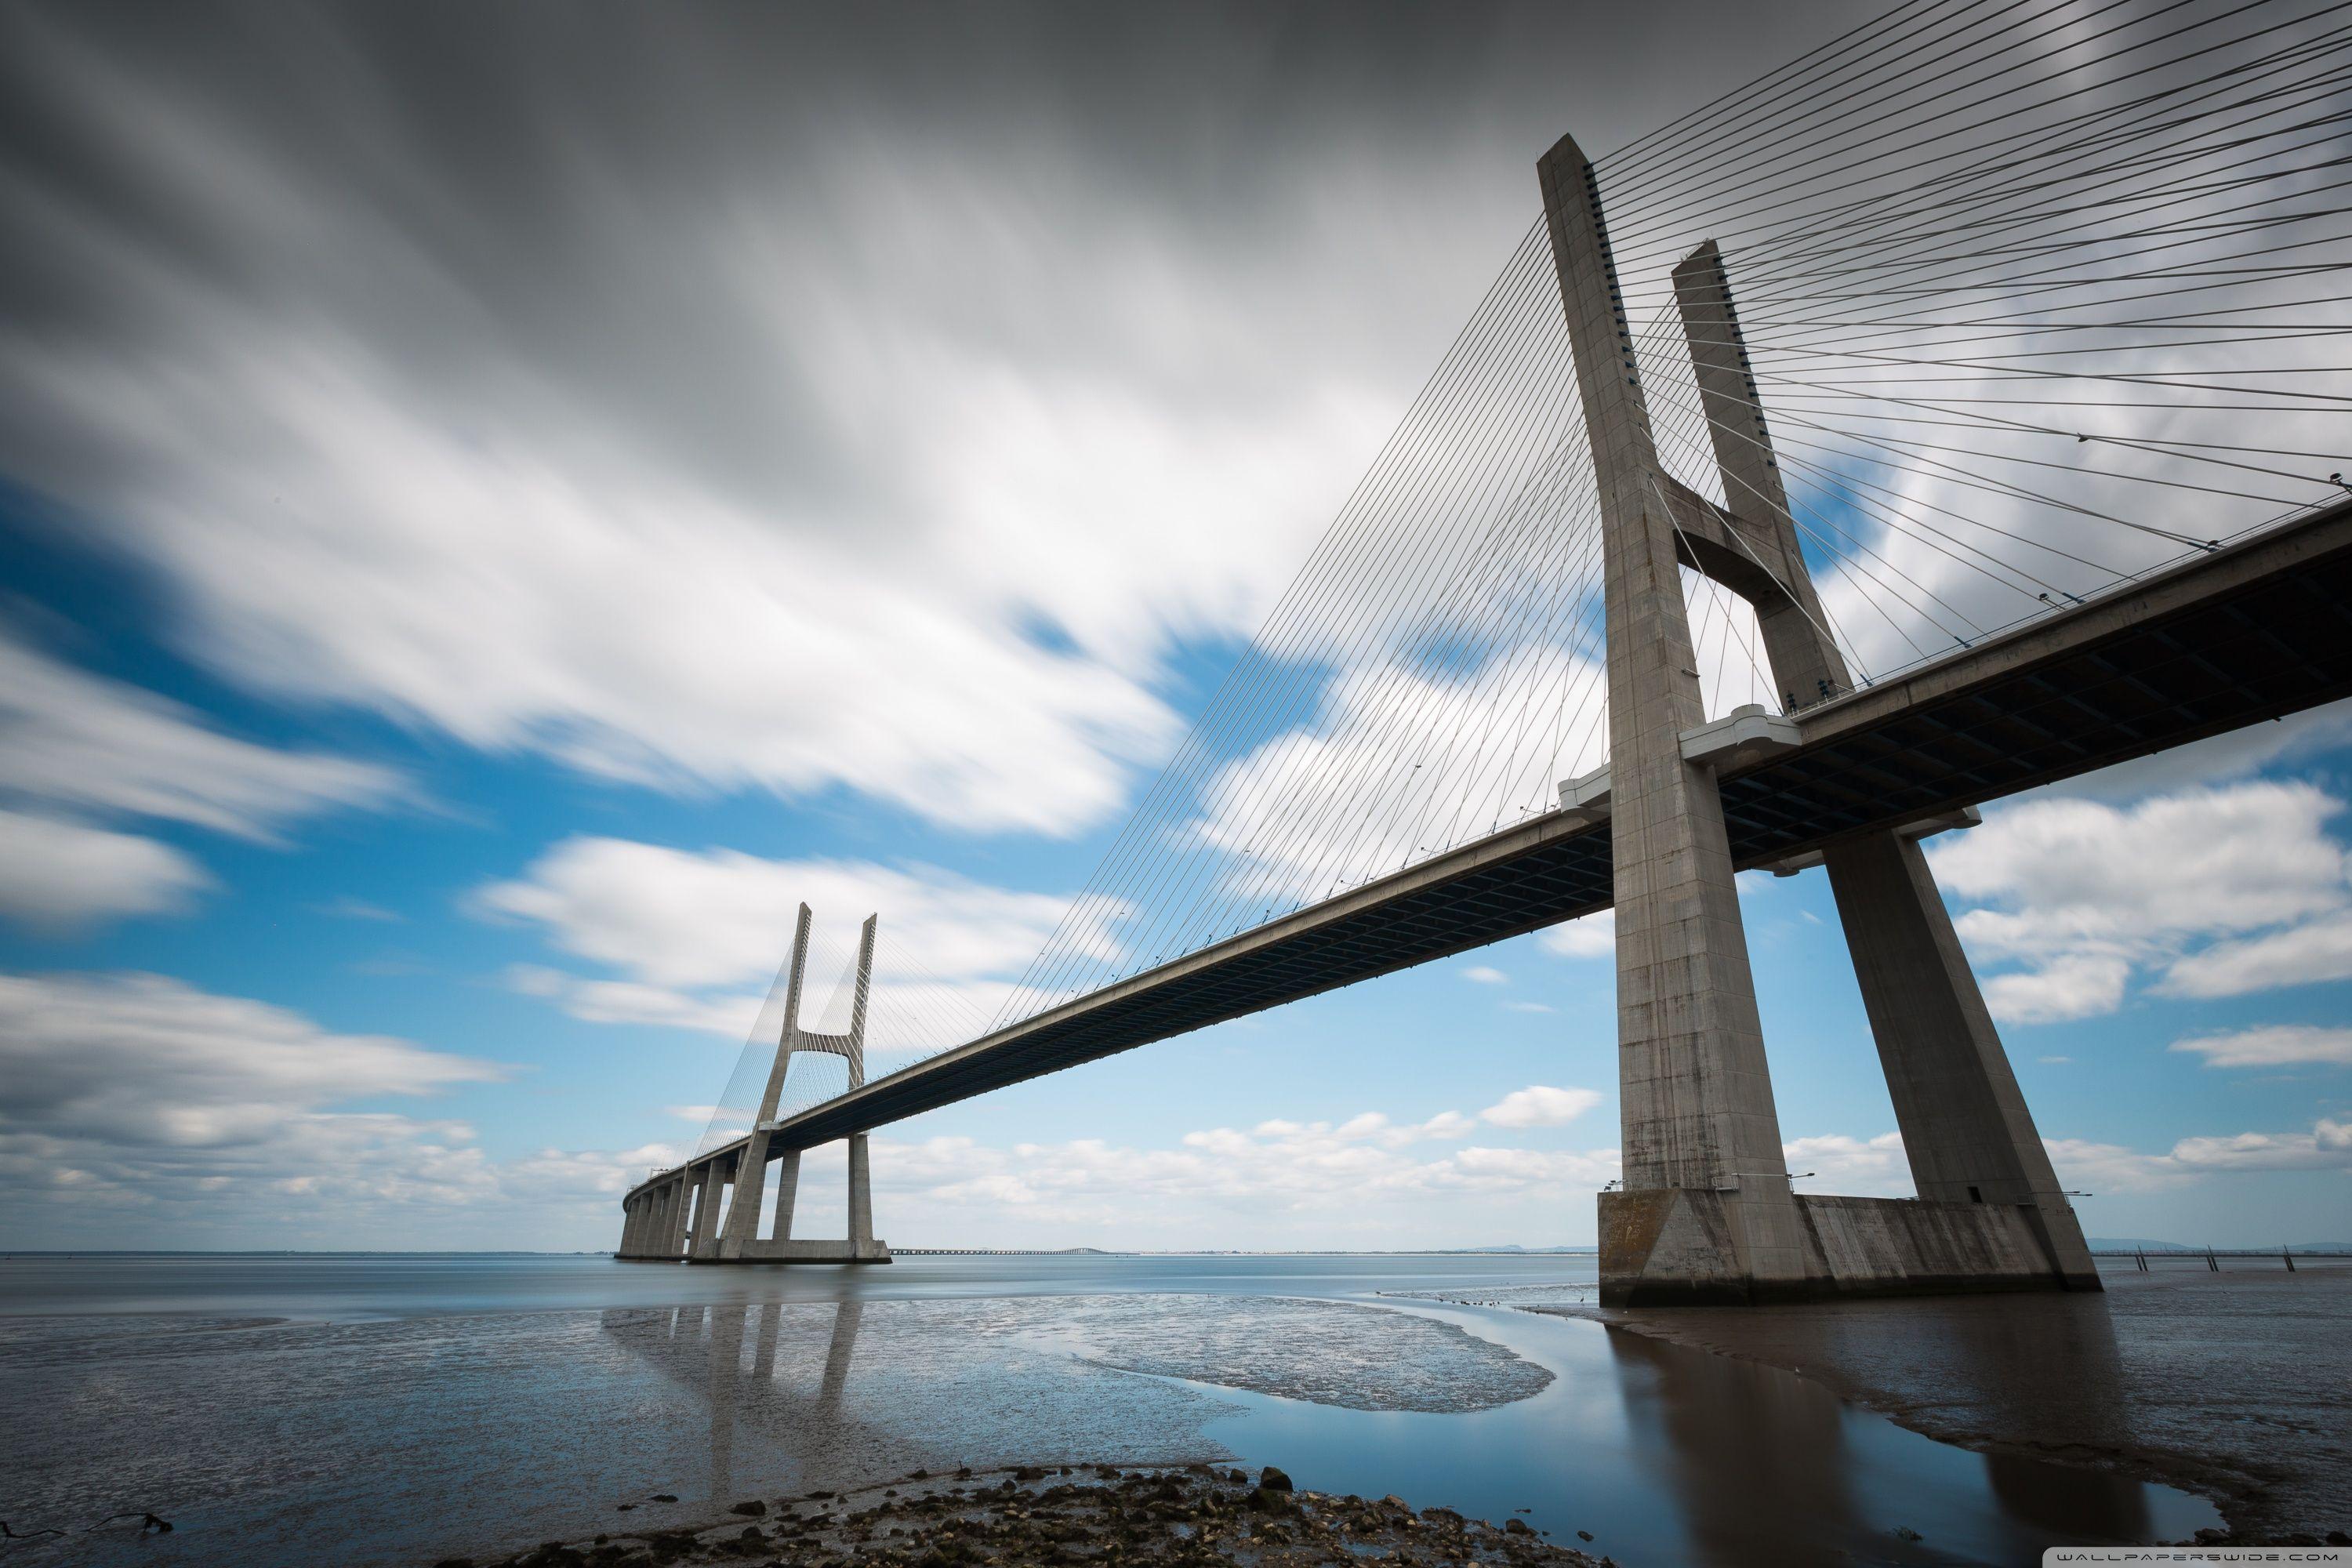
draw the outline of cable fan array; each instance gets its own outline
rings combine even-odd
[[[1596,162],[1662,468],[1733,511],[1782,511],[1809,557],[1828,631],[1859,683],[1936,658],[2352,491],[2345,476],[2352,221],[2352,0],[1912,0]],[[955,1046],[1526,820],[1608,755],[1600,507],[1553,264],[1541,219],[1530,225],[1390,438],[1032,964],[982,1021],[973,991],[920,979],[903,953],[878,964],[874,1003],[896,1058]],[[1717,425],[1701,403],[1670,269],[1706,239],[1719,244],[1761,416]],[[1685,573],[1685,595],[1707,711],[1783,703],[1748,605],[1712,581]],[[1768,444],[1787,497],[1726,493],[1716,441]],[[795,1059],[792,1106],[828,1098],[823,1058]]]

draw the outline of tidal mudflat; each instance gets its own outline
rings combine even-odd
[[[1634,1564],[2025,1562],[2049,1542],[2179,1540],[2221,1522],[2211,1504],[2180,1488],[2018,1452],[1979,1453],[1911,1431],[1790,1370],[1519,1309],[1590,1289],[1589,1258],[911,1258],[884,1269],[692,1269],[588,1258],[21,1258],[0,1261],[0,1369],[13,1397],[0,1447],[10,1525],[70,1532],[14,1546],[14,1560],[35,1564],[429,1563],[647,1527],[649,1508],[683,1525],[718,1521],[738,1501],[883,1486],[894,1478],[1066,1466],[1283,1468],[1304,1491],[1441,1507]],[[171,1519],[170,1535],[95,1523],[123,1510]]]

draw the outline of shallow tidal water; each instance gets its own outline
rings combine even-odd
[[[8,1561],[44,1564],[421,1563],[650,1522],[699,1522],[740,1499],[866,1483],[925,1469],[1082,1461],[1279,1463],[1304,1489],[1381,1495],[1530,1524],[1639,1565],[2034,1563],[2047,1544],[2177,1540],[2219,1520],[2203,1500],[2105,1472],[1973,1453],[1906,1430],[1796,1373],[1517,1308],[1590,1289],[1590,1257],[978,1257],[904,1258],[887,1268],[698,1268],[533,1256],[105,1256],[0,1258],[0,1513],[16,1531],[58,1525],[71,1535],[9,1544]],[[91,1525],[120,1510],[171,1518],[171,1535]]]

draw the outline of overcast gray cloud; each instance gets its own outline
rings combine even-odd
[[[185,648],[249,686],[377,708],[490,748],[540,750],[594,772],[674,787],[849,788],[955,826],[1067,831],[1115,810],[1132,768],[1172,738],[1162,664],[1174,638],[1244,633],[1301,557],[1535,208],[1532,159],[1564,128],[1607,148],[1839,29],[1849,18],[1822,6],[1643,8],[805,8],[148,7],[12,5],[0,18],[1,468],[68,501],[169,579]]]

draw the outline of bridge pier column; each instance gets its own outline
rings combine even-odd
[[[1919,1198],[1935,1203],[2008,1205],[2021,1211],[2058,1280],[2068,1289],[2103,1289],[2077,1216],[2063,1192],[1919,844],[1890,834],[1876,834],[1831,847],[1823,856]]]
[[[743,1255],[745,1244],[757,1239],[763,1202],[769,1134],[756,1131],[751,1134],[738,1161],[734,1194],[725,1218],[725,1227],[718,1253],[722,1258],[739,1258]]]
[[[648,1194],[633,1194],[625,1201],[625,1218],[624,1232],[618,1254],[620,1258],[635,1258],[642,1255],[647,1207],[650,1200]]]
[[[1832,846],[1822,853],[1920,1200],[1935,1204],[2002,1205],[2021,1216],[2056,1282],[2075,1289],[2101,1289],[2077,1219],[2058,1182],[1916,839],[1882,831]],[[1708,240],[1673,269],[1678,306],[1733,529],[1785,591],[1785,597],[1758,608],[1768,659],[1790,708],[1807,705],[1845,691],[1851,680],[1843,655],[1828,632],[1774,452],[1719,248]],[[1965,1286],[1968,1268],[2007,1279],[1990,1254],[1943,1282]]]
[[[665,1259],[677,1260],[683,1251],[688,1216],[689,1189],[687,1177],[682,1173],[675,1176],[665,1187],[660,1254]]]
[[[803,1151],[794,1149],[784,1152],[779,1158],[780,1172],[776,1206],[772,1239],[781,1242],[791,1239]]]
[[[1572,140],[1563,137],[1538,165],[1601,499],[1610,726],[1623,1190],[1600,1198],[1601,1282],[1604,1303],[1736,1300],[1802,1294],[1823,1269],[1799,1215],[1787,1174],[1719,796],[1712,770],[1684,760],[1681,737],[1705,719],[1680,580],[1677,547],[1591,167]]]
[[[704,1163],[697,1169],[694,1189],[694,1211],[686,1239],[686,1254],[689,1262],[699,1259],[712,1241],[719,1210],[723,1195],[723,1184],[715,1161]]]
[[[857,1131],[848,1138],[847,1173],[848,1237],[854,1248],[859,1244],[871,1244],[874,1240],[868,1134]]]
[[[742,1184],[740,1178],[742,1168],[740,1154],[716,1159],[711,1163],[709,1189],[705,1203],[706,1212],[699,1219],[691,1261],[718,1261],[721,1257],[731,1210],[741,1202]]]

